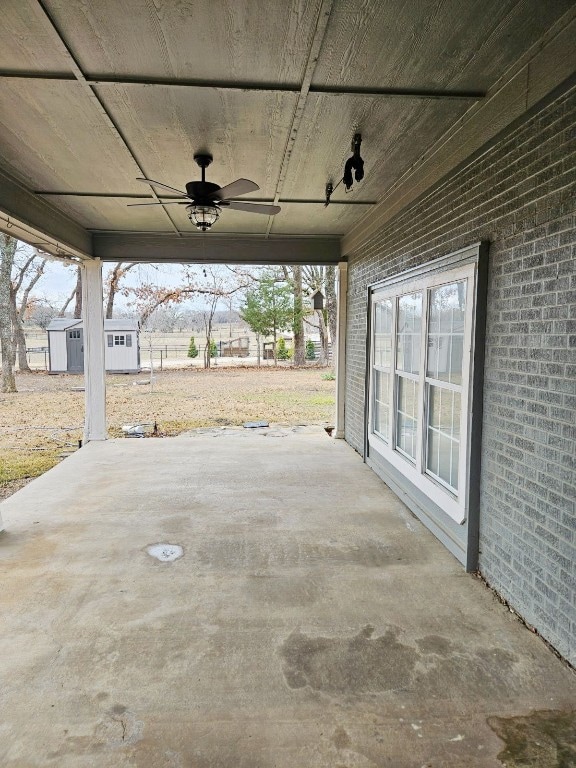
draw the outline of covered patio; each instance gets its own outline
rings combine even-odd
[[[575,445],[576,373],[574,350],[576,6],[573,0],[406,3],[342,0],[250,0],[152,3],[141,0],[7,0],[0,33],[0,229],[83,270],[86,399],[85,445],[82,450],[2,504],[2,590],[0,762],[7,768],[55,766],[66,768],[286,768],[293,766],[424,768],[554,768],[574,763],[576,687],[572,670],[518,620],[516,610],[572,665],[576,657]],[[331,266],[338,272],[337,411],[335,440],[309,429],[274,429],[266,436],[234,430],[163,440],[107,440],[104,375],[102,264],[130,262]],[[193,156],[213,154],[207,179],[221,186],[246,177],[260,186],[235,203],[281,207],[275,217],[226,207],[210,232],[197,231],[177,193],[200,175]],[[429,374],[431,298],[445,283],[466,299],[457,382]],[[428,429],[450,440],[450,474],[429,473]],[[414,368],[401,363],[403,298],[413,296]],[[451,394],[450,431],[429,421],[432,386]],[[365,177],[339,183],[360,133]],[[470,573],[477,568],[513,607],[513,612]],[[400,383],[409,381],[414,400],[400,408]],[[377,312],[391,306],[389,327]]]
[[[239,768],[369,766],[404,768],[494,768],[498,766],[569,766],[574,758],[574,706],[576,686],[572,673],[478,580],[464,573],[456,561],[344,442],[329,439],[321,428],[282,428],[265,431],[207,430],[176,439],[94,442],[2,504],[6,525],[0,548],[2,618],[0,760],[3,768],[88,768]]]

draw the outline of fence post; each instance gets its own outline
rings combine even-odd
[[[162,372],[163,368],[163,351],[164,350],[160,349],[160,369]]]

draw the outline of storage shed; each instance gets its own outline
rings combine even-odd
[[[82,373],[84,369],[84,344],[83,323],[81,319],[57,318],[52,320],[47,327],[49,354],[49,373]],[[104,320],[105,370],[112,373],[140,372],[139,322],[132,319]]]

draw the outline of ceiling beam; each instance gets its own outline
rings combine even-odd
[[[332,86],[328,85],[324,86],[310,86],[309,93],[342,96],[357,96],[375,99],[384,98],[402,98],[434,100],[460,100],[477,101],[485,98],[485,92],[478,90],[455,90],[408,88],[399,88],[349,87],[338,85]]]
[[[83,192],[50,190],[35,190],[34,194],[47,197],[55,196],[63,197],[118,199],[152,200],[155,198],[151,195],[130,193]],[[325,198],[296,199],[292,198],[280,198],[278,203],[312,205],[325,204]],[[378,200],[355,200],[330,200],[330,205],[373,205],[377,204]],[[273,199],[267,198],[252,197],[248,199],[239,199],[239,201],[253,203],[272,203]],[[164,202],[172,202],[182,199],[176,196],[161,196]],[[182,204],[189,204],[183,200]],[[230,198],[230,200],[236,200],[236,198]]]
[[[92,238],[91,233],[59,211],[46,201],[28,190],[25,186],[0,168],[0,230],[50,253],[83,258],[90,258],[92,250]]]
[[[315,30],[308,53],[304,74],[287,139],[274,195],[274,204],[277,204],[280,198],[301,121],[303,117],[307,98],[319,57],[320,50],[325,36],[334,0],[322,0],[319,11]],[[273,224],[273,217],[269,217],[266,235],[270,234]]]
[[[169,234],[93,233],[94,256],[108,262],[166,263],[211,263],[267,265],[285,265],[302,264],[309,265],[336,264],[342,260],[339,237],[304,237],[217,235],[212,233],[205,235],[193,233],[179,237]]]
[[[159,78],[128,76],[123,77],[108,75],[84,76],[84,80],[90,87],[111,85],[207,89],[221,91],[266,92],[300,94],[302,87],[295,85],[274,83],[231,81],[213,81],[189,79]],[[485,92],[478,90],[456,90],[423,88],[351,87],[340,85],[310,85],[307,93],[340,96],[356,96],[376,99],[381,98],[402,98],[439,100],[443,99],[477,101],[485,97]],[[77,82],[77,78],[71,74],[52,72],[0,70],[0,79],[14,79],[47,80],[61,82]]]
[[[135,177],[146,176],[144,171],[128,141],[121,131],[95,90],[94,86],[89,83],[57,25],[45,5],[43,0],[36,0],[37,4],[42,11],[54,35],[56,43],[61,53],[67,61],[74,76],[75,81],[81,85],[84,92],[100,114],[104,122],[125,152],[127,152],[135,170]],[[168,219],[171,227],[178,234],[178,228],[166,208],[161,208]],[[153,188],[151,194],[159,201]]]

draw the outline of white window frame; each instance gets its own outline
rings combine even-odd
[[[123,347],[126,346],[126,338],[124,334],[115,334],[114,337],[114,347],[121,346]]]
[[[475,263],[466,263],[461,265],[419,272],[417,276],[395,281],[372,290],[371,297],[370,366],[368,408],[368,441],[370,449],[379,454],[458,524],[466,522],[470,466],[470,422],[469,405],[472,389],[472,357],[473,353],[477,271]],[[454,492],[444,484],[426,471],[426,428],[428,421],[428,400],[426,376],[428,346],[426,342],[429,317],[429,303],[430,289],[462,280],[466,280],[466,303],[464,329],[460,426],[460,443],[458,477],[458,490]],[[418,404],[416,446],[416,456],[414,462],[396,448],[397,398],[396,380],[397,374],[397,332],[398,298],[403,295],[422,292],[422,314],[420,360],[418,379]],[[375,365],[373,335],[375,306],[379,300],[393,299],[392,354],[389,381],[389,394],[390,412],[388,441],[383,440],[373,429],[374,420],[373,403]]]

